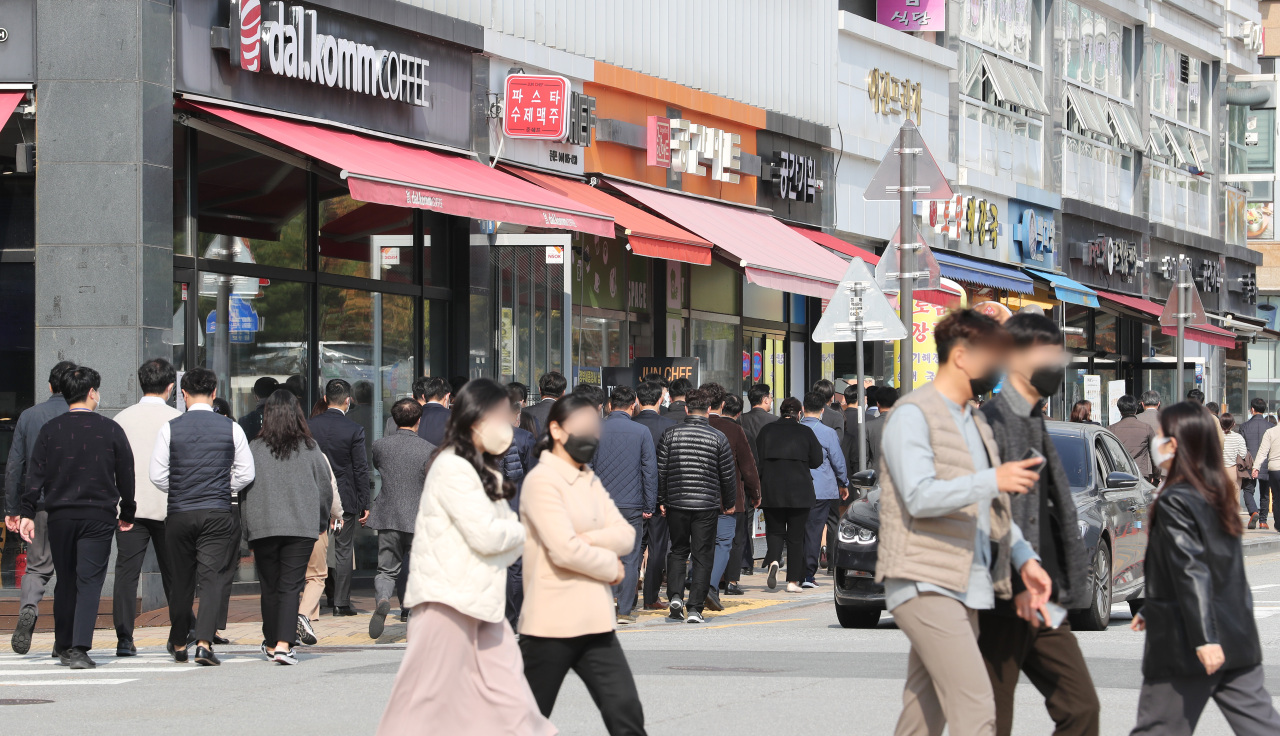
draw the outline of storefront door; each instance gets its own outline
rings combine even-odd
[[[750,372],[749,377],[744,377],[742,389],[744,394],[750,385],[763,382],[769,384],[775,397],[775,404],[780,404],[783,399],[790,395],[786,381],[786,346],[785,333],[743,329],[743,352],[747,353]]]
[[[539,377],[552,370],[566,372],[565,355],[566,316],[565,303],[569,236],[556,234],[542,235],[499,235],[492,251],[494,294],[497,300],[495,333],[497,362],[493,372],[502,383],[521,382],[530,388],[531,398],[535,398]]]

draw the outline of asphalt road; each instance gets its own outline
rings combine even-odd
[[[650,734],[697,732],[733,734],[814,733],[891,734],[898,713],[908,641],[885,615],[877,630],[849,631],[838,628],[826,588],[802,597],[760,593],[749,596],[759,601],[701,626],[669,623],[655,616],[620,634],[644,701]],[[101,666],[93,672],[70,672],[42,656],[0,655],[0,718],[16,735],[86,732],[103,735],[268,733],[272,734],[373,733],[402,656],[402,644],[366,646],[311,648],[300,667],[282,667],[264,662],[247,647],[227,647],[224,667],[207,669],[173,663],[156,647],[146,647],[138,658],[119,660],[106,651],[95,651]],[[1139,684],[1142,636],[1128,631],[1128,607],[1120,605],[1109,631],[1079,634],[1103,705],[1102,733],[1126,734],[1133,723]],[[1280,663],[1280,554],[1246,558],[1266,660]],[[596,710],[577,678],[570,674],[552,718],[566,736],[604,733]],[[1049,733],[1053,727],[1034,688],[1025,683],[1019,688],[1015,734]],[[1209,706],[1197,734],[1230,734],[1215,705]],[[1280,694],[1280,664],[1268,666],[1268,684]],[[47,701],[24,705],[5,705],[12,699]]]

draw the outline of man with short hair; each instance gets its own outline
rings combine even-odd
[[[365,447],[366,437],[363,428],[345,415],[352,404],[351,385],[343,379],[332,379],[326,384],[324,394],[328,409],[309,420],[309,427],[314,439],[327,458],[336,480],[344,511],[343,524],[334,544],[334,616],[356,616],[350,600],[354,545],[358,522],[363,526],[369,517],[370,476]],[[449,395],[448,382],[436,377],[427,386],[428,403],[422,407],[424,422],[430,407],[437,406],[447,415],[448,410],[437,400],[447,400]],[[432,441],[420,423],[418,433],[428,442]]]
[[[165,539],[171,566],[170,629],[167,649],[177,662],[186,661],[193,603],[198,585],[201,605],[195,620],[196,663],[212,667],[221,664],[212,647],[224,598],[229,595],[224,569],[240,543],[239,520],[233,516],[232,499],[255,479],[255,467],[242,427],[211,409],[219,385],[216,373],[206,368],[196,368],[184,373],[181,384],[186,412],[160,427],[149,465],[149,479],[158,490],[168,494],[165,524]]]
[[[241,417],[238,421],[249,442],[254,440],[261,430],[266,399],[280,387],[278,380],[268,375],[257,379],[253,386],[253,393],[257,402],[255,408]]]
[[[1139,403],[1132,395],[1126,394],[1117,399],[1117,408],[1122,418],[1113,424],[1109,428],[1136,462],[1140,473],[1145,478],[1152,478],[1155,465],[1152,461],[1150,449],[1152,440],[1157,436],[1157,432],[1148,424],[1138,418]]]
[[[872,382],[868,384],[864,384],[864,393],[867,403],[867,416],[869,419],[879,416],[879,412],[877,400],[877,393],[880,388]],[[849,395],[846,391],[846,397]],[[856,397],[856,390],[854,394]]]
[[[609,398],[601,387],[595,384],[584,383],[580,383],[574,388],[573,393],[585,398],[603,415],[604,407]]]
[[[525,409],[524,413],[533,418],[538,431],[534,434],[539,436],[547,430],[547,419],[551,408],[555,401],[563,396],[568,387],[568,382],[565,376],[557,371],[550,371],[540,377],[538,382],[540,397],[539,401]]]
[[[1244,493],[1250,494],[1257,492],[1259,515],[1259,528],[1268,530],[1268,519],[1272,496],[1272,489],[1269,479],[1268,468],[1259,466],[1256,459],[1259,453],[1263,436],[1270,427],[1265,416],[1267,407],[1266,400],[1256,396],[1249,403],[1250,417],[1236,429],[1245,440],[1249,455],[1255,459],[1254,467],[1260,471],[1255,477],[1246,479],[1243,485]]]
[[[988,422],[1001,457],[1020,458],[1035,450],[1044,457],[1044,465],[1029,492],[1009,497],[1012,520],[1026,535],[1026,542],[1041,558],[1041,565],[1052,581],[1052,600],[1067,608],[1080,608],[1089,605],[1088,557],[1079,534],[1074,498],[1061,461],[1047,429],[1042,408],[1062,385],[1067,357],[1059,325],[1041,313],[1018,312],[1003,324],[1013,341],[1003,389],[982,405],[981,414]],[[1031,593],[1021,589],[1019,578],[1011,574],[1014,601],[997,600],[993,609],[979,611],[979,647],[985,659],[995,697],[996,733],[1000,736],[1012,734],[1015,688],[1023,672],[1042,695],[1060,736],[1096,736],[1099,728],[1099,701],[1086,663],[1068,621],[1055,628],[1041,625],[1031,606]],[[1136,410],[1136,400],[1126,396],[1122,410]],[[1127,420],[1149,430],[1129,412]]]
[[[757,383],[748,388],[747,397],[750,409],[740,417],[739,422],[747,438],[749,445],[758,470],[759,462],[757,440],[761,428],[767,424],[777,421],[779,417],[772,413],[774,401],[770,385],[763,383]],[[758,509],[748,505],[739,519],[738,529],[735,534],[735,547],[740,547],[742,554],[740,560],[731,560],[731,565],[738,564],[741,574],[754,575],[754,520]]]
[[[725,510],[717,520],[717,534],[707,603],[715,610],[723,609],[717,593],[722,589],[729,595],[742,595],[741,591],[735,583],[731,587],[722,584],[731,561],[733,570],[740,569],[741,554],[734,558],[732,552],[741,518],[747,508],[756,508],[760,502],[760,482],[756,464],[749,442],[741,426],[733,419],[726,415],[726,407],[730,399],[737,401],[739,413],[741,409],[741,402],[727,393],[723,387],[715,383],[707,383],[701,387],[712,395],[712,405],[709,410],[709,424],[728,438],[734,456],[736,483],[736,492],[733,510]]]
[[[1280,425],[1273,425],[1268,422],[1268,428],[1260,441],[1258,453],[1254,459],[1254,467],[1251,474],[1254,479],[1267,479],[1274,494],[1275,489],[1280,489],[1280,467],[1270,467],[1273,456],[1280,457]],[[1273,464],[1280,466],[1280,459]]]
[[[1137,415],[1137,419],[1150,426],[1155,433],[1159,434],[1161,430],[1159,419],[1159,413],[1162,402],[1162,396],[1158,391],[1150,389],[1142,393],[1140,400],[1142,411]],[[1151,476],[1152,482],[1159,484],[1161,469],[1153,462]]]
[[[881,464],[880,535],[875,579],[885,584],[885,605],[911,643],[902,707],[895,734],[941,733],[943,722],[954,735],[994,734],[996,719],[993,690],[978,643],[978,613],[1011,596],[1010,567],[1018,569],[1031,595],[1031,609],[1044,608],[1052,583],[1011,518],[1008,493],[1026,493],[1038,479],[1035,458],[1001,464],[992,431],[972,403],[974,396],[988,393],[998,382],[1009,334],[990,317],[970,309],[954,311],[935,326],[935,339],[939,364],[934,380],[899,399],[885,426]]]
[[[835,392],[834,383],[824,378],[814,382],[810,390],[819,394],[823,401],[823,409],[821,413],[821,423],[835,431],[838,442],[843,440],[845,429],[845,418],[842,412],[831,406]]]
[[[425,483],[427,464],[436,448],[418,435],[417,431],[423,408],[414,399],[398,400],[390,410],[398,431],[372,443],[373,466],[381,475],[381,491],[371,504],[367,527],[378,531],[378,568],[374,583],[376,603],[369,625],[369,637],[375,640],[381,637],[390,608],[390,598],[394,592],[399,598],[401,606],[405,607],[401,570],[410,553],[413,542],[417,514]]]
[[[1187,392],[1186,397],[1188,401],[1203,405],[1215,419],[1214,423],[1218,433],[1220,445],[1225,444],[1225,433],[1217,419],[1217,404],[1207,404],[1205,402],[1205,393],[1199,389],[1192,389]],[[1215,408],[1210,408],[1211,405]]]
[[[801,588],[818,588],[815,577],[820,564],[823,531],[826,526],[828,542],[833,550],[838,516],[835,512],[840,500],[848,498],[848,473],[837,432],[822,421],[827,407],[823,392],[816,388],[805,395],[803,402],[803,417],[800,422],[813,431],[823,449],[823,463],[810,471],[814,484],[815,502],[811,508],[805,531],[805,574]]]
[[[1186,395],[1186,399],[1199,404],[1204,405],[1205,401],[1205,394],[1201,389],[1189,389]]]
[[[642,546],[649,551],[645,570],[643,592],[643,605],[645,610],[661,610],[667,607],[660,597],[661,586],[665,572],[670,540],[666,516],[662,513],[653,513],[645,519]],[[663,433],[669,428],[676,425],[675,421],[662,416],[659,410],[666,390],[660,382],[647,380],[637,387],[636,393],[639,410],[634,416],[633,421],[649,430],[655,450],[655,469],[656,465],[656,447]]]
[[[23,410],[15,424],[6,466],[4,504],[6,530],[17,534],[22,517],[22,501],[30,459],[40,430],[48,421],[68,411],[68,405],[62,393],[62,377],[76,367],[72,361],[59,361],[50,371],[48,378],[49,397],[45,401]],[[18,620],[10,642],[13,652],[25,655],[29,650],[32,636],[38,617],[38,606],[55,571],[48,540],[47,513],[37,504],[33,537],[27,544],[27,568],[22,580]]]
[[[138,584],[148,546],[153,547],[166,600],[171,596],[171,572],[165,535],[168,497],[150,482],[149,465],[161,427],[182,414],[167,403],[176,383],[176,370],[166,359],[157,358],[146,362],[137,371],[139,385],[144,394],[140,401],[117,414],[115,421],[126,433],[133,457],[136,510],[132,528],[115,534],[117,550],[113,596],[113,621],[117,637],[116,656],[136,656],[133,634],[137,610]]]
[[[678,378],[670,382],[669,389],[670,403],[663,409],[662,414],[678,422],[688,414],[686,407],[687,393],[695,387],[689,379],[683,378]]]
[[[709,393],[699,389],[688,389],[684,396],[688,414],[681,423],[667,429],[662,435],[657,450],[659,480],[658,499],[659,508],[667,517],[671,543],[667,564],[667,578],[670,618],[691,623],[701,623],[713,563],[717,516],[723,511],[733,513],[737,490],[733,450],[724,434],[710,426],[708,416],[711,400]],[[686,560],[692,557],[692,578],[687,606],[682,596],[685,580]]]
[[[887,419],[900,396],[898,389],[891,386],[878,387],[876,394],[878,414],[868,423],[867,430],[868,458],[867,469],[874,469],[878,467],[882,449],[883,432]]]
[[[451,411],[449,407],[452,395],[450,383],[446,379],[438,377],[428,377],[423,386],[423,395],[426,401],[422,403],[422,412],[418,432],[421,437],[435,447],[442,446]],[[346,504],[344,498],[344,508],[351,509]]]
[[[126,434],[115,422],[95,412],[100,403],[100,376],[94,369],[82,366],[64,372],[59,382],[69,410],[50,419],[39,430],[32,451],[21,500],[20,536],[29,543],[34,542],[36,507],[41,504],[47,516],[48,543],[56,573],[54,607],[55,636],[53,654],[72,669],[91,669],[97,666],[89,655],[114,532],[131,530],[135,511],[133,455]]]
[[[858,435],[858,424],[863,421],[870,422],[871,416],[870,411],[864,412],[864,408],[859,405],[858,389],[857,385],[849,384],[844,391],[845,399],[845,408],[843,412],[845,431],[841,438],[841,450],[846,462],[849,473],[856,472],[858,461],[858,456],[856,444]],[[873,405],[870,392],[866,396],[868,410]]]
[[[421,406],[426,404],[427,400],[426,395],[426,387],[431,378],[424,376],[420,376],[414,380],[411,386],[411,395],[413,400]],[[394,418],[389,412],[384,422],[383,437],[390,436],[396,433],[398,428],[395,423]]]
[[[609,398],[610,412],[602,423],[599,445],[590,465],[622,515],[636,532],[633,549],[621,558],[624,570],[623,578],[613,589],[616,606],[617,623],[625,625],[636,623],[635,609],[641,550],[641,539],[646,521],[656,513],[658,477],[655,449],[649,428],[632,420],[637,406],[636,392],[628,386],[617,386]]]

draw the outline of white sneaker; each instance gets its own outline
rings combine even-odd
[[[779,569],[779,565],[776,561],[770,563],[767,584],[770,590],[776,589],[777,585],[777,577]]]
[[[298,614],[297,633],[300,642],[305,645],[315,645],[318,639],[315,631],[308,617],[301,613]]]
[[[793,582],[788,582],[786,589],[786,592],[791,593],[803,593],[803,588]]]
[[[273,660],[277,663],[283,665],[295,665],[299,663],[295,649],[290,649],[286,651],[277,650],[273,652]]]
[[[669,607],[669,619],[681,620],[684,619],[683,600],[677,597],[670,600]]]
[[[705,622],[702,616],[699,612],[693,611],[689,611],[684,622],[692,624]]]

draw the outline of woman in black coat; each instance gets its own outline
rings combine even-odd
[[[775,589],[784,538],[787,546],[787,592],[800,592],[804,574],[803,556],[805,527],[808,516],[815,502],[815,493],[810,470],[820,467],[824,460],[823,448],[813,431],[798,421],[803,406],[798,399],[791,397],[781,402],[781,420],[767,424],[760,429],[757,440],[762,498],[760,506],[765,518],[767,546],[766,561],[769,567],[768,584],[770,589]]]
[[[1153,460],[1168,477],[1154,504],[1145,563],[1146,603],[1131,625],[1135,631],[1147,631],[1137,724],[1131,734],[1191,734],[1209,698],[1213,698],[1236,734],[1280,734],[1280,718],[1264,686],[1262,656],[1249,585],[1244,571],[1241,542],[1242,524],[1237,512],[1237,491],[1224,472],[1215,418],[1199,405],[1185,402],[1161,410],[1161,434],[1151,443]]]

